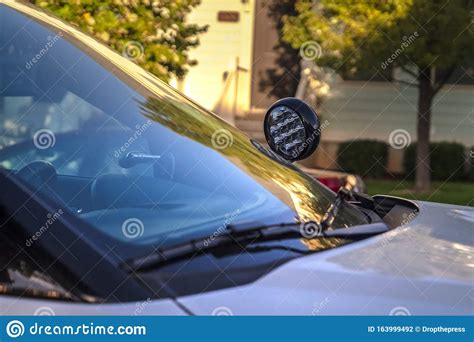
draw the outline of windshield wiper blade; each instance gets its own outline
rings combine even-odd
[[[128,270],[139,271],[159,266],[159,265],[191,257],[198,253],[221,247],[226,245],[239,243],[248,244],[259,242],[291,238],[304,238],[308,239],[335,238],[358,240],[382,233],[387,232],[390,228],[383,223],[378,223],[362,225],[353,227],[322,231],[310,237],[304,236],[301,231],[301,223],[286,223],[271,225],[263,225],[250,222],[251,223],[245,223],[230,225],[225,232],[217,236],[209,235],[183,243],[167,247],[161,248],[149,255],[130,260],[124,263],[122,267]],[[303,224],[316,224],[313,222],[307,222]]]
[[[122,266],[127,269],[140,270],[156,266],[162,263],[191,256],[200,251],[204,251],[219,247],[239,241],[258,239],[262,235],[264,230],[279,229],[287,227],[298,227],[300,223],[284,223],[272,225],[267,225],[254,222],[247,222],[236,224],[230,224],[223,233],[217,236],[213,234],[204,236],[196,239],[192,239],[183,243],[161,248],[147,256],[137,258],[126,262]],[[286,229],[279,234],[293,234],[295,229],[287,230]]]

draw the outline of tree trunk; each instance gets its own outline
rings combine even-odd
[[[426,192],[430,190],[431,184],[430,151],[430,138],[431,116],[432,102],[434,94],[430,72],[429,70],[420,70],[419,81],[418,111],[417,116],[417,146],[415,188],[416,192]]]

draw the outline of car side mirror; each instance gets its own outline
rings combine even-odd
[[[265,116],[264,123],[264,131],[267,142],[273,152],[288,161],[295,161],[304,159],[308,157],[315,151],[319,144],[321,132],[320,129],[320,121],[315,111],[307,104],[303,101],[296,98],[284,98],[274,103],[268,110]]]

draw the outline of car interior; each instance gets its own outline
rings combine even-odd
[[[152,124],[141,112],[140,105],[145,99],[79,49],[40,25],[11,10],[2,8],[0,21],[0,168],[25,182],[34,192],[49,198],[118,238],[124,238],[120,230],[125,217],[139,217],[145,225],[157,228],[147,229],[144,235],[167,231],[165,227],[195,226],[213,219],[217,222],[223,218],[211,212],[227,213],[242,205],[223,188],[217,190],[214,184],[215,176],[210,176],[211,170],[196,164],[205,156],[210,163],[222,168],[233,168],[232,164],[203,146],[193,145],[170,130]],[[200,206],[212,192],[213,200],[205,210]],[[193,215],[183,214],[191,207]],[[161,211],[166,211],[166,215],[156,215]],[[252,205],[259,204],[257,196]],[[116,224],[111,228],[112,221]]]

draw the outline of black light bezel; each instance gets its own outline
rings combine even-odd
[[[315,151],[319,144],[321,132],[320,131],[320,121],[316,112],[307,104],[303,101],[299,99],[290,97],[276,101],[267,111],[264,120],[264,132],[266,140],[273,152],[274,152],[286,160],[291,161],[295,161],[304,159],[310,156]],[[298,156],[294,157],[281,152],[276,146],[270,133],[270,126],[268,123],[270,114],[275,108],[280,106],[285,106],[293,110],[300,118],[303,123],[306,137],[307,137],[305,142],[307,145]],[[312,135],[315,139],[309,139]]]

